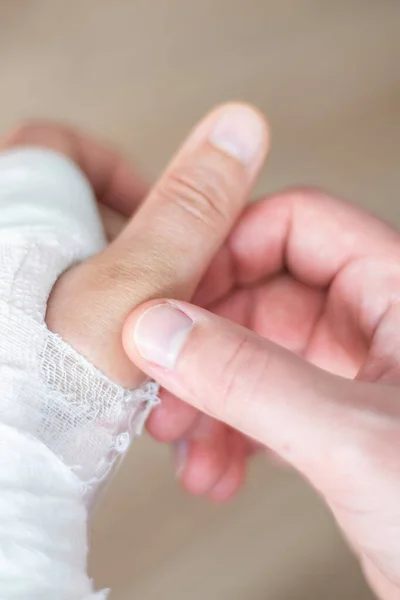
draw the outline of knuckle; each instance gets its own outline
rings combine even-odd
[[[212,230],[218,230],[219,226],[228,221],[232,208],[229,190],[231,186],[228,176],[225,170],[198,165],[174,169],[161,185],[159,191],[166,200],[173,203],[188,215]]]
[[[220,373],[220,383],[218,387],[216,397],[219,404],[219,411],[229,419],[235,420],[241,415],[245,414],[254,399],[265,394],[265,382],[273,361],[273,356],[267,349],[256,344],[251,334],[246,332],[243,337],[234,344],[225,358],[221,360],[218,368]]]

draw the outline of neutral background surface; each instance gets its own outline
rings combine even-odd
[[[157,175],[191,124],[215,103],[236,97],[256,103],[269,116],[273,134],[273,150],[258,190],[269,191],[288,184],[313,183],[370,207],[400,226],[399,198],[400,182],[400,35],[400,2],[394,0],[76,0],[15,0],[0,4],[1,133],[20,118],[43,116],[69,121],[114,142],[152,178]],[[112,486],[94,522],[92,570],[99,584],[114,588],[113,600],[204,600],[366,600],[371,597],[325,509],[309,488],[290,473],[274,469],[262,462],[254,465],[245,492],[229,506],[218,508],[184,496],[176,486],[168,450],[147,440],[139,440]]]

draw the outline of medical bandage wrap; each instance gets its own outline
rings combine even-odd
[[[26,499],[41,503],[40,510],[57,510],[55,499],[62,489],[67,490],[63,510],[68,510],[69,502],[83,512],[76,522],[76,539],[81,539],[81,550],[65,549],[68,558],[59,561],[59,581],[66,581],[64,591],[42,587],[41,563],[32,565],[32,578],[39,581],[37,589],[25,567],[21,582],[26,577],[30,592],[29,598],[104,598],[104,595],[92,595],[91,584],[84,571],[86,553],[85,536],[86,519],[84,506],[85,498],[108,473],[117,457],[126,451],[133,435],[139,432],[148,413],[157,400],[157,384],[148,383],[138,390],[127,390],[107,378],[56,334],[48,330],[45,321],[47,301],[55,281],[69,267],[102,250],[105,240],[93,193],[83,174],[67,159],[51,151],[36,149],[18,149],[0,154],[0,437],[0,463],[8,467],[0,477],[0,497],[3,485],[13,487],[16,496]],[[4,514],[0,519],[0,539],[4,549],[8,539],[3,530]],[[0,575],[10,569],[3,561],[8,553],[3,551],[0,556]],[[55,540],[55,554],[59,556],[61,540]],[[51,523],[53,537],[57,535],[57,522]],[[21,507],[22,515],[13,515],[19,524],[24,514]],[[23,447],[29,453],[24,459],[21,454]],[[28,553],[22,541],[19,551]],[[8,595],[0,589],[2,599]],[[74,575],[67,569],[76,568]],[[79,588],[73,587],[73,577]],[[40,456],[40,465],[34,458]]]

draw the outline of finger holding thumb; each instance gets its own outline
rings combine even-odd
[[[362,408],[372,386],[343,379],[317,368],[296,355],[240,326],[187,303],[167,300],[158,300],[143,304],[128,317],[123,330],[123,345],[130,359],[141,369],[176,396],[269,447],[308,475],[311,466],[324,464],[334,448],[353,446],[361,432],[365,435],[370,426]]]

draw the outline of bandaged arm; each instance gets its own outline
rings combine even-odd
[[[51,151],[35,149],[17,149],[0,155],[0,512],[0,595],[2,599],[58,600],[105,598],[108,592],[94,593],[91,582],[86,573],[87,544],[86,540],[87,506],[99,482],[104,480],[117,457],[127,449],[132,435],[139,430],[157,395],[157,385],[149,383],[139,390],[130,391],[111,381],[57,335],[48,330],[45,321],[47,301],[55,281],[68,267],[102,250],[105,240],[94,197],[88,182],[71,161]]]

